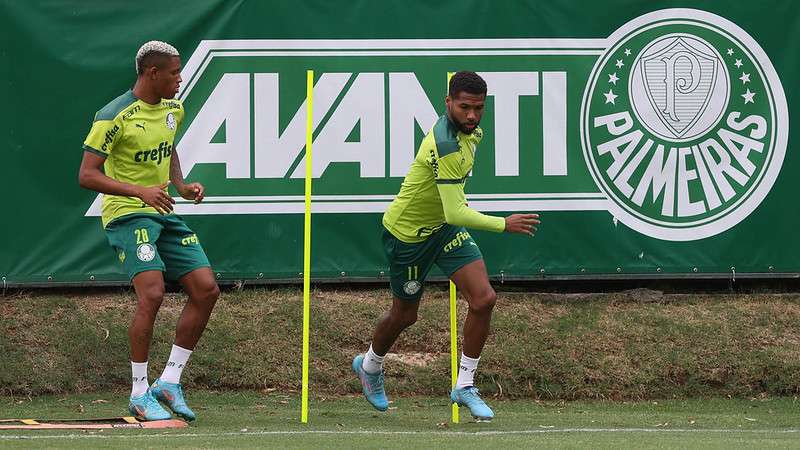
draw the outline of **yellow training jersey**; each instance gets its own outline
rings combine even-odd
[[[440,117],[421,143],[415,159],[402,184],[400,191],[383,216],[383,224],[395,237],[404,242],[411,243],[421,242],[446,223],[459,226],[497,232],[502,232],[505,228],[505,220],[501,217],[484,215],[468,207],[464,192],[464,186],[468,175],[472,169],[476,150],[482,138],[482,129],[476,128],[471,134],[465,134],[458,130],[446,114]]]
[[[169,179],[171,155],[174,148],[175,135],[184,117],[184,110],[181,101],[173,99],[163,99],[160,103],[153,105],[144,102],[134,96],[130,90],[112,101],[96,113],[92,127],[83,145],[84,150],[92,152],[105,158],[104,171],[107,176],[121,182],[142,186],[153,186],[163,184]],[[144,203],[139,198],[104,194],[102,205],[102,223],[104,227],[114,219],[132,213],[158,213],[155,209]]]

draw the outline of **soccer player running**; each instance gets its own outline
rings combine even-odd
[[[206,255],[195,234],[173,211],[174,200],[166,190],[170,182],[184,199],[202,202],[205,189],[200,183],[184,183],[174,137],[185,115],[182,103],[174,98],[179,88],[181,63],[178,51],[171,45],[158,41],[149,41],[138,50],[135,60],[138,77],[133,88],[110,102],[96,113],[91,129],[83,145],[84,152],[78,180],[82,187],[103,193],[102,222],[109,242],[132,282],[138,301],[129,331],[133,381],[129,409],[138,419],[149,420],[169,419],[172,415],[160,405],[160,400],[179,416],[189,421],[195,420],[195,414],[186,404],[179,378],[206,325],[219,294],[219,290]],[[189,298],[178,320],[175,341],[163,374],[150,386],[148,382],[147,363],[155,318],[163,299],[165,278],[180,281]]]
[[[419,303],[425,279],[434,263],[452,280],[467,300],[469,308],[463,328],[463,351],[456,385],[450,394],[451,402],[467,407],[477,420],[491,420],[495,413],[483,402],[474,386],[473,379],[488,332],[496,295],[489,281],[487,271],[479,248],[465,228],[533,235],[539,222],[537,214],[514,214],[505,218],[485,215],[468,207],[465,197],[464,184],[473,166],[476,148],[482,138],[482,131],[478,126],[483,113],[487,87],[485,81],[475,73],[463,71],[452,75],[446,100],[447,113],[440,117],[424,139],[396,197],[383,216],[383,244],[390,266],[390,285],[394,296],[391,308],[381,319],[374,332],[371,345],[366,354],[357,355],[352,362],[352,369],[360,379],[365,397],[377,410],[384,411],[389,407],[384,388],[383,359],[401,332],[416,322]]]

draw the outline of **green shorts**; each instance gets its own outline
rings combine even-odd
[[[211,267],[208,259],[194,232],[187,226],[179,216],[172,214],[163,216],[158,214],[130,214],[113,220],[105,228],[108,241],[117,254],[118,259],[131,279],[140,272],[151,270],[159,270],[165,273],[165,278],[171,281],[176,281],[189,272],[202,267]]]
[[[384,228],[383,233],[383,244],[390,268],[390,283],[393,294],[398,298],[410,301],[417,301],[422,297],[423,283],[434,263],[449,277],[458,270],[469,263],[483,258],[477,245],[469,233],[462,227],[446,224],[421,243],[406,243],[401,241]]]

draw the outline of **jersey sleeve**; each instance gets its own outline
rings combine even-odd
[[[122,123],[116,118],[111,120],[95,120],[92,125],[91,129],[84,142],[83,149],[103,157],[107,157],[112,152],[114,147],[119,140],[122,133]]]
[[[451,225],[462,226],[469,228],[497,232],[503,232],[505,228],[505,219],[501,217],[485,215],[471,208],[467,204],[464,189],[465,176],[460,167],[460,155],[456,152],[439,159],[437,163],[436,178],[436,184],[441,199],[446,222]]]
[[[435,181],[437,185],[444,184],[448,184],[463,183],[465,175],[462,170],[460,161],[462,156],[457,152],[452,152],[440,157],[433,162],[434,166],[434,171]]]

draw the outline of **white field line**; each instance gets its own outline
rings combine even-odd
[[[68,439],[109,439],[120,438],[124,439],[141,438],[199,438],[249,436],[284,436],[307,435],[394,435],[417,436],[492,436],[585,433],[649,433],[672,434],[677,433],[696,434],[700,433],[719,434],[800,434],[800,429],[684,429],[624,428],[555,428],[551,429],[496,431],[478,431],[474,432],[460,431],[376,431],[318,430],[296,431],[251,431],[208,433],[152,434],[133,435],[129,434],[106,435],[92,434],[36,435],[6,435],[0,434],[0,440]]]

